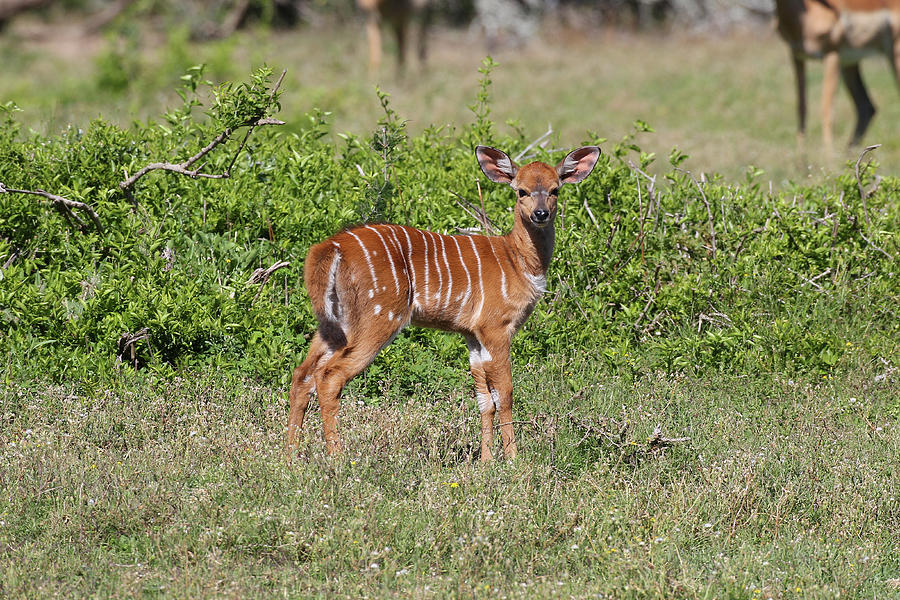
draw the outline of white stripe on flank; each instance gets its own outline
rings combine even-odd
[[[366,225],[366,227],[374,232],[380,240],[385,250],[386,257],[390,263],[391,270],[395,285],[396,292],[399,296],[399,280],[397,275],[393,258],[384,238],[378,230],[370,225]]]
[[[400,227],[405,236],[409,247],[408,256],[408,264],[412,279],[412,284],[413,296],[412,303],[414,307],[418,307],[418,291],[416,285],[415,267],[412,258],[412,243],[406,227]]]
[[[489,236],[487,239],[491,247],[492,254],[497,262],[501,275],[501,292],[504,299],[508,300],[506,277],[504,270],[500,261],[494,249],[492,240]]]
[[[404,255],[404,251],[401,243],[395,232],[394,228],[395,226],[388,224],[384,224],[390,234],[390,239],[395,247],[399,256],[403,261],[403,273],[406,277],[407,281],[407,288],[408,302],[411,301],[413,290],[412,283],[410,279],[409,266]]]
[[[472,246],[473,252],[475,256],[477,264],[478,279],[481,295],[481,299],[477,311],[473,314],[471,323],[474,325],[480,317],[485,301],[485,293],[482,272],[481,260],[476,247],[472,236],[466,236],[469,240]]]
[[[424,302],[427,306],[428,298],[429,271],[428,264],[428,245],[426,233],[424,231],[416,229],[416,231],[421,234],[424,242],[424,264],[425,280],[424,285],[425,287],[423,296]]]
[[[459,244],[456,236],[452,236],[451,238],[456,245],[461,264],[466,274],[467,280],[467,285],[463,299],[461,301],[456,321],[458,323],[461,316],[471,295],[471,276],[463,258]]]
[[[369,268],[373,283],[373,287],[376,289],[378,288],[377,279],[373,264],[369,253],[367,249],[360,238],[355,234],[351,231],[347,231],[348,234],[355,238],[364,252],[364,256]]]
[[[329,275],[328,284],[326,288],[325,305],[326,313],[328,317],[335,321],[339,320],[338,316],[335,312],[335,308],[329,296],[330,296],[334,288],[337,271],[341,255],[339,251],[335,251],[329,270]]]
[[[447,308],[452,297],[453,284],[452,275],[445,248],[444,235],[438,234],[439,239],[441,243],[441,248],[444,264],[446,268],[448,280],[447,294],[442,308]]]
[[[438,286],[438,290],[435,297],[437,301],[436,304],[436,309],[440,304],[441,295],[443,288],[443,277],[438,258],[437,240],[433,243],[434,249],[434,266],[438,276],[439,281]],[[427,232],[433,239],[437,239],[437,234],[431,231]]]

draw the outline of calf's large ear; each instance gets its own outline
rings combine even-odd
[[[494,182],[510,184],[516,175],[518,168],[512,161],[506,153],[491,147],[478,145],[475,151],[477,159],[482,170],[489,179]]]
[[[590,174],[597,162],[601,153],[600,147],[595,146],[586,146],[572,151],[557,165],[556,169],[561,182],[564,183],[577,183],[583,180]]]

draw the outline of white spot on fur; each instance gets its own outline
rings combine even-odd
[[[537,275],[537,276],[526,273],[526,276],[536,292],[538,293],[542,293],[546,292],[546,288],[547,284],[545,275]]]
[[[484,413],[491,409],[493,404],[491,396],[478,391],[477,396],[478,406],[481,413]]]
[[[370,289],[368,293],[370,299],[374,297],[374,290],[372,289]]]
[[[499,395],[497,391],[497,390],[492,388],[490,391],[491,394],[491,398],[493,402],[495,409],[499,410],[500,406],[499,401]]]
[[[381,305],[377,304],[374,307],[374,314],[376,315],[380,314],[380,313],[382,309]]]
[[[469,361],[471,366],[479,366],[482,361],[480,352],[480,348],[470,346],[469,353]]]
[[[389,311],[388,315],[388,319],[391,320],[393,320],[394,316],[393,311]]]

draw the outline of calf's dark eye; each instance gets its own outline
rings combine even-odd
[[[521,198],[523,198],[529,195],[529,193],[524,189],[519,189],[518,192],[518,196]]]
[[[552,196],[557,196],[558,194],[559,189],[558,188],[554,188],[548,193]]]

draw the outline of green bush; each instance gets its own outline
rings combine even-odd
[[[490,120],[489,63],[471,124],[454,131],[433,128],[412,139],[382,94],[385,117],[368,140],[333,132],[326,112],[311,113],[297,134],[258,127],[236,159],[230,180],[196,179],[154,171],[137,182],[130,203],[118,183],[151,161],[184,161],[221,132],[278,109],[270,95],[271,73],[263,68],[244,84],[210,88],[196,67],[183,76],[182,103],[160,121],[123,130],[100,120],[50,138],[18,131],[11,104],[4,107],[0,138],[0,182],[13,189],[43,189],[92,206],[100,216],[104,231],[78,226],[39,197],[0,193],[0,347],[8,357],[7,374],[93,379],[112,369],[132,368],[130,350],[120,357],[120,336],[146,328],[150,337],[134,344],[136,366],[164,371],[208,363],[267,379],[282,379],[301,358],[316,324],[302,286],[302,264],[309,245],[364,217],[389,220],[450,233],[477,224],[455,204],[454,193],[478,204],[480,172],[472,154],[474,143],[491,143],[515,154],[528,144],[524,137],[499,138]],[[701,181],[677,167],[685,158],[676,151],[652,183],[646,172],[656,158],[642,153],[631,137],[612,145],[590,133],[581,143],[603,143],[604,153],[592,177],[565,192],[547,294],[514,343],[515,361],[537,361],[554,354],[597,353],[610,368],[634,375],[657,369],[671,372],[707,370],[832,373],[870,360],[897,364],[898,322],[898,180],[886,177],[864,201],[859,192],[875,182],[874,169],[863,169],[861,183],[852,171],[822,185],[775,192],[761,186],[752,168],[745,182]],[[360,383],[374,394],[409,391],[432,374],[464,380],[465,362],[461,342],[438,332],[408,329]],[[511,226],[512,192],[482,180],[481,192],[488,215],[505,230]],[[243,136],[243,131],[205,157],[204,172],[220,173],[228,169]],[[247,283],[255,269],[289,260],[264,286]],[[537,159],[555,162],[563,155],[539,152]]]

